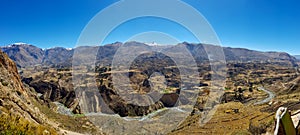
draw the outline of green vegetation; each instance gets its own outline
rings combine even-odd
[[[27,120],[11,113],[7,114],[1,114],[0,117],[0,135],[36,135],[34,134],[43,135],[56,135],[56,133],[54,129],[47,128],[47,127],[30,122]]]
[[[166,94],[170,92],[169,89],[165,89],[161,92],[164,94]]]
[[[262,134],[267,132],[267,128],[270,127],[271,127],[271,126],[274,122],[275,121],[271,120],[270,121],[258,123],[257,122],[255,123],[251,121],[249,125],[249,132],[251,132],[253,134]]]
[[[79,117],[77,118],[84,117],[86,116],[83,114],[74,114],[74,117]]]
[[[177,88],[171,87],[169,87],[165,89],[161,92],[164,94],[173,93],[175,91],[173,90]]]
[[[231,89],[227,87],[224,88],[226,91],[229,90]]]

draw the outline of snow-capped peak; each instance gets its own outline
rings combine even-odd
[[[16,42],[18,43],[13,43],[5,46],[1,46],[1,48],[10,48],[15,46],[28,45],[29,45],[29,44],[21,42]]]
[[[155,42],[150,42],[152,43],[143,43],[150,46],[157,46],[161,45]]]
[[[27,43],[19,42],[11,44],[12,45],[27,45]]]

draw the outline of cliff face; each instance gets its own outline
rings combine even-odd
[[[0,71],[1,79],[0,77],[1,81],[3,87],[3,85],[9,88],[17,89],[18,90],[24,94],[24,89],[22,84],[20,80],[20,77],[17,71],[16,65],[13,61],[8,58],[8,56],[1,51],[0,52],[0,63],[1,73]]]
[[[45,117],[41,114],[37,108],[35,108],[29,97],[28,89],[25,88],[22,83],[18,74],[16,65],[13,61],[9,59],[7,55],[0,51],[0,113],[1,117],[0,121],[0,134],[4,133],[13,134],[22,134],[20,133],[29,134],[39,134],[45,132],[51,134],[55,134],[53,129],[45,126],[46,121]],[[34,130],[35,127],[35,132]]]
[[[63,104],[67,107],[71,109],[74,113],[78,113],[80,112],[78,104],[79,102],[75,99],[76,97],[75,92],[73,89],[71,71],[60,71],[52,69],[53,70],[41,71],[36,74],[32,74],[28,76],[27,77],[27,78],[23,77],[22,81],[31,87],[35,89],[36,92],[42,94],[41,99],[45,101],[58,102],[62,103]]]
[[[1,107],[1,109],[6,109],[9,111],[13,111],[17,113],[23,114],[23,111],[25,111],[30,107],[26,106],[30,103],[27,99],[28,99],[28,94],[25,90],[20,80],[20,76],[18,74],[17,69],[15,63],[11,60],[9,59],[7,55],[0,51],[0,81],[1,79],[0,87],[0,91],[1,97],[0,101],[2,102]],[[32,118],[32,120],[34,119],[36,118]],[[11,106],[13,107],[8,107]]]
[[[89,123],[85,117],[76,118],[58,114],[49,108],[47,106],[43,101],[39,99],[38,95],[35,90],[27,85],[23,85],[17,70],[16,64],[4,53],[0,50],[0,134],[30,134],[44,135],[69,134],[73,134],[78,132],[82,133],[93,134],[101,134],[103,133],[93,125]],[[72,101],[66,97],[75,97],[66,90],[59,92],[58,94],[57,89],[62,86],[70,87],[63,82],[49,82],[41,83],[42,86],[45,86],[47,92],[46,92],[45,96],[50,96],[44,98],[56,99],[60,101]],[[36,87],[40,87],[38,82]],[[50,88],[52,90],[53,87],[53,91],[49,91]],[[75,132],[69,132],[74,130]],[[68,104],[72,103],[66,102]],[[39,81],[43,80],[36,80]],[[57,94],[50,94],[55,93]]]

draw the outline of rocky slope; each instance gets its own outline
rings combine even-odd
[[[74,97],[74,92],[68,92],[69,85],[70,84],[62,81],[50,82],[43,82],[44,80],[40,79],[29,83],[34,79],[30,78],[23,78],[23,81],[37,87],[30,87],[26,84],[22,84],[21,78],[18,73],[17,65],[4,53],[0,49],[0,134],[28,134],[49,135],[64,134],[62,135],[71,134],[78,134],[82,133],[87,134],[104,134],[99,129],[89,122],[87,117],[83,116],[69,116],[60,114],[55,111],[58,106],[47,100],[63,102],[67,104],[73,104],[66,101],[75,101],[68,99]],[[46,99],[42,99],[37,92],[43,93]],[[65,90],[58,91],[62,88]],[[42,83],[37,83],[38,80]],[[65,81],[69,81],[66,78]],[[78,105],[74,105],[75,107]]]
[[[25,88],[22,83],[15,64],[12,60],[9,59],[7,55],[0,51],[0,110],[1,119],[0,130],[0,134],[42,134],[46,133],[51,134],[56,134],[56,132],[51,126],[47,125],[47,118],[40,113],[39,109],[35,107],[33,103],[30,99],[30,93],[29,89]]]

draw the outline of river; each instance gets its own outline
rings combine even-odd
[[[267,93],[268,95],[268,97],[262,100],[255,103],[254,105],[258,105],[266,103],[271,101],[275,96],[276,95],[272,92],[268,90],[263,87],[259,87],[258,89],[263,91]]]

